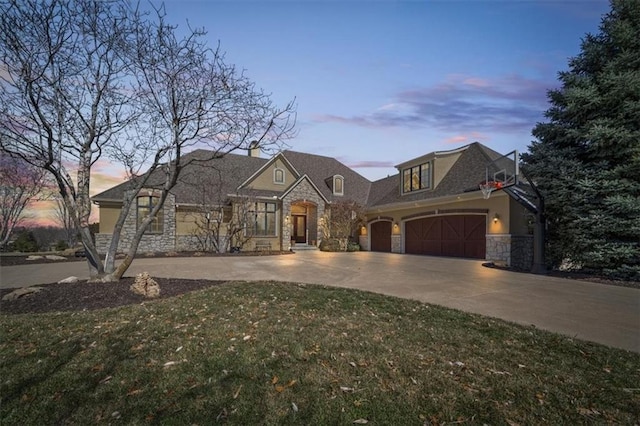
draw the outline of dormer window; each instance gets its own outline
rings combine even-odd
[[[337,195],[341,196],[344,195],[344,180],[343,176],[339,175],[334,175],[333,178],[333,195]]]
[[[430,162],[421,164],[403,169],[402,176],[402,192],[407,193],[431,188],[431,171]]]
[[[275,184],[284,184],[285,182],[285,173],[284,169],[279,168],[275,168],[274,171],[273,180]]]

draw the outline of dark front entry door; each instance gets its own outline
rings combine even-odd
[[[293,215],[293,238],[296,243],[306,243],[306,216],[302,215],[298,216]]]

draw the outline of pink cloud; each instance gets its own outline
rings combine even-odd
[[[477,141],[485,141],[489,139],[487,136],[479,132],[471,132],[469,133],[461,134],[453,136],[443,141],[448,144],[452,144],[471,143]]]
[[[463,80],[463,83],[467,85],[476,87],[481,88],[488,87],[490,84],[487,80],[474,77],[470,77]]]

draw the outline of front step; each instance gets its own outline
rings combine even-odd
[[[297,245],[291,247],[291,250],[295,252],[298,251],[309,251],[318,250],[318,247],[313,245],[303,244],[295,244]]]

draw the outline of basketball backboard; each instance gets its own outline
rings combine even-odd
[[[479,184],[485,198],[489,198],[492,191],[497,190],[504,189],[518,184],[519,180],[519,159],[517,149],[509,153],[499,157],[487,164],[486,171],[485,180]]]

